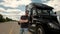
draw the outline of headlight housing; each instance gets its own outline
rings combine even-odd
[[[57,16],[57,20],[59,21],[59,16]]]
[[[33,24],[30,26],[35,27],[36,27],[36,24]]]
[[[60,28],[55,24],[51,23],[47,23],[49,24],[51,28],[58,29]]]

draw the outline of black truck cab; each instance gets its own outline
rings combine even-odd
[[[26,6],[26,11],[30,12],[29,13],[29,18],[30,16],[29,23],[30,23],[29,27],[29,31],[34,33],[37,34],[35,33],[40,34],[45,34],[45,32],[48,32],[49,30],[49,32],[53,30],[53,31],[58,30],[60,29],[58,19],[57,21],[57,17],[56,12],[53,12],[53,10],[54,8],[44,4],[38,3],[30,3],[30,4]],[[60,32],[60,31],[59,30],[59,32]]]

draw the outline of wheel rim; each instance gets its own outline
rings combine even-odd
[[[38,34],[43,34],[42,29],[40,28],[38,28]]]

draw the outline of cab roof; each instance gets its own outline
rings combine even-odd
[[[28,5],[31,5],[37,8],[42,9],[46,9],[47,11],[47,9],[51,10],[55,8],[52,7],[41,3],[31,3]]]

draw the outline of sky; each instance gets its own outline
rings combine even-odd
[[[60,11],[60,4],[59,6],[60,0],[0,0],[0,15],[1,13],[4,17],[4,18],[8,17],[14,20],[19,20],[22,14],[23,16],[25,13],[25,6],[29,4],[30,3],[34,2],[39,3],[43,3],[50,6],[54,7],[54,11]]]

